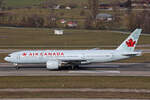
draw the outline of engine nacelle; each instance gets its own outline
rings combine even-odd
[[[48,61],[46,64],[47,69],[51,70],[55,70],[59,68],[59,62],[57,61]]]

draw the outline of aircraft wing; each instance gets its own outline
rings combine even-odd
[[[88,60],[60,60],[63,62],[81,62],[86,61]]]

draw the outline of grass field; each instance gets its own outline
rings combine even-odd
[[[47,1],[45,0],[5,0],[6,5],[9,7],[23,7],[28,6],[37,5],[44,1]],[[59,3],[57,4],[69,4],[74,3],[79,5],[84,4],[88,2],[88,0],[56,0],[55,1]],[[106,3],[111,3],[117,1],[119,1],[117,0],[99,0],[99,2]],[[124,0],[119,0],[121,1],[126,1]]]
[[[4,0],[4,1],[6,5],[6,6],[11,7],[22,7],[35,5],[39,4],[44,0]]]
[[[124,34],[106,31],[98,30],[80,30],[72,29],[64,30],[64,35],[60,36],[57,36],[53,34],[53,30],[52,29],[44,28],[0,28],[0,46],[45,46],[43,45],[51,46],[73,46],[102,46],[115,45],[117,46],[121,44],[121,42],[129,35]],[[139,39],[139,44],[150,44],[150,36],[141,36],[140,41]]]
[[[38,5],[43,2],[47,0],[5,0],[5,2],[6,6],[11,7],[16,7],[14,8],[18,7],[16,8],[21,7],[26,7],[36,5]],[[79,5],[83,3],[87,3],[87,0],[55,0],[55,2],[57,2],[59,4],[65,5],[64,4],[66,5],[69,4],[74,3]],[[105,0],[101,0],[103,1]]]
[[[79,88],[84,89],[88,88],[95,89],[115,88],[116,89],[150,89],[150,81],[149,77],[135,77],[115,76],[111,77],[97,76],[50,76],[34,76],[30,77],[16,76],[11,76],[7,77],[0,77],[0,89],[6,89],[6,88],[10,89],[29,88],[40,89],[44,88],[49,89],[47,88],[56,89],[60,89],[58,88],[65,89],[72,88],[74,89]],[[109,92],[111,91],[106,92],[86,91],[1,91],[0,94],[0,98],[112,98],[139,99],[150,99],[150,95],[149,93],[141,92]]]
[[[58,76],[38,76],[26,77],[13,76],[9,77],[0,77],[0,88],[96,88],[94,89],[101,88],[109,88],[126,89],[150,89],[150,78],[148,77],[118,77],[120,76],[112,77],[94,76]]]
[[[10,99],[15,98],[92,98],[90,99],[95,98],[113,98],[128,99],[150,99],[150,94],[148,93],[137,93],[133,92],[135,93],[129,92],[130,93],[124,92],[76,92],[72,91],[74,92],[70,91],[69,92],[59,91],[57,92],[53,91],[43,92],[39,91],[35,92],[24,92],[20,91],[18,92],[1,92],[0,94],[0,98],[12,98]]]

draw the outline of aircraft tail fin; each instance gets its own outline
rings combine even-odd
[[[132,32],[130,36],[115,50],[130,51],[128,52],[133,51],[134,51],[135,48],[138,41],[140,35],[142,31],[142,29],[137,29],[133,32]]]

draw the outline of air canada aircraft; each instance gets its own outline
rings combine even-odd
[[[17,68],[17,64],[46,64],[46,68],[50,70],[57,70],[65,66],[72,68],[70,69],[75,69],[79,67],[79,65],[87,64],[104,62],[108,62],[120,60],[129,58],[135,56],[139,56],[143,53],[140,51],[135,51],[135,48],[142,30],[143,29],[136,29],[135,31],[131,33],[129,37],[117,48],[113,50],[101,50],[97,49],[81,50],[29,50],[14,52],[10,54],[6,57],[3,59],[6,61],[15,64]]]

